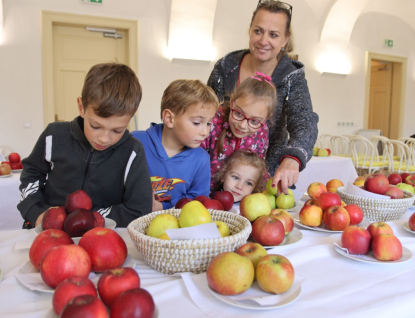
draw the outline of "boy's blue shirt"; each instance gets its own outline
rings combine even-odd
[[[133,131],[132,135],[141,141],[144,147],[149,171],[152,183],[152,188],[159,197],[164,209],[168,209],[174,207],[178,200],[184,197],[193,198],[199,195],[203,195],[208,196],[210,189],[210,161],[208,153],[203,148],[191,148],[187,147],[181,152],[174,156],[169,158],[161,142],[163,128],[163,124],[151,123],[150,127],[145,131]]]

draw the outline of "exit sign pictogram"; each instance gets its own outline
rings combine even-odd
[[[384,41],[384,45],[388,47],[393,47],[393,40],[389,39],[385,39]]]

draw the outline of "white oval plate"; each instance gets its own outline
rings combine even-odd
[[[409,224],[410,223],[406,222],[403,224],[403,228],[407,231],[413,234],[415,234],[415,231],[412,231],[409,226]]]
[[[17,279],[22,285],[31,290],[49,293],[54,293],[55,289],[45,284],[41,276],[39,271],[32,265],[30,261],[27,261],[18,271],[15,275]],[[134,268],[135,264],[134,260],[130,254],[128,254],[126,259],[122,267],[130,267]],[[91,272],[89,277],[96,286],[100,273]]]
[[[18,173],[23,171],[23,169],[15,169],[10,171],[14,172],[12,173]]]
[[[290,233],[286,235],[282,243],[278,245],[274,246],[270,246],[264,245],[262,246],[266,249],[269,249],[281,246],[293,244],[301,240],[303,235],[302,236],[302,232],[299,229],[295,228],[293,228],[293,229]],[[253,239],[250,239],[250,241],[255,242]]]
[[[393,261],[383,261],[377,260],[374,256],[372,252],[367,253],[369,254],[363,255],[355,255],[349,254],[335,245],[335,250],[341,255],[347,258],[348,258],[361,262],[373,264],[383,264],[381,265],[390,264],[394,264],[401,263],[409,261],[412,257],[413,255],[411,251],[407,248],[403,246],[402,247],[402,255],[401,259]]]
[[[13,176],[12,175],[12,173],[11,173],[7,175],[0,175],[0,178],[5,178]]]
[[[294,223],[299,226],[304,228],[307,229],[323,232],[336,233],[341,233],[344,231],[333,231],[328,229],[322,224],[321,226],[317,227],[308,226],[301,223],[299,218],[299,214],[295,214],[294,216],[293,214]],[[368,219],[364,218],[363,218],[362,222],[358,224],[358,226],[366,229],[370,224],[371,223]]]
[[[287,297],[276,300],[276,303],[271,305],[261,305],[252,300],[235,300],[228,296],[222,295],[218,293],[213,290],[208,286],[209,291],[218,299],[228,304],[238,307],[247,309],[260,310],[266,310],[275,309],[287,306],[297,300],[301,293],[301,285],[298,285],[298,288],[291,293],[293,294],[289,296],[291,297]]]

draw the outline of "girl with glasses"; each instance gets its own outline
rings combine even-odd
[[[318,133],[317,125],[318,121],[318,115],[314,113],[302,63],[290,59],[288,55],[293,49],[291,23],[293,8],[289,4],[279,1],[260,0],[256,9],[253,14],[249,30],[249,49],[231,52],[217,62],[208,80],[208,85],[213,88],[220,100],[229,96],[235,86],[259,72],[271,77],[278,93],[276,110],[270,119],[269,136],[269,146],[266,156],[269,172],[273,177],[273,186],[277,187],[285,193],[288,193],[288,188],[297,182],[300,171],[304,169],[307,162],[311,159],[313,147],[316,141]]]
[[[268,146],[268,126],[267,122],[273,112],[276,102],[277,93],[270,77],[257,72],[254,76],[249,77],[238,86],[235,91],[230,97],[230,101],[219,107],[212,122],[209,137],[202,142],[201,147],[207,150],[210,156],[211,176],[211,192],[220,180],[217,174],[226,158],[230,156],[233,152],[239,149],[248,149],[258,154],[261,158],[265,158],[266,153]]]

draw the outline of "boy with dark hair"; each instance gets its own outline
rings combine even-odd
[[[79,189],[84,190],[92,199],[92,210],[97,211],[102,215],[117,222],[117,227],[125,227],[134,219],[151,212],[152,202],[152,193],[149,173],[142,144],[128,132],[127,127],[132,117],[137,111],[142,95],[141,87],[135,73],[126,65],[114,63],[105,63],[93,66],[87,74],[82,91],[82,97],[78,97],[77,102],[80,115],[71,122],[57,122],[49,124],[38,140],[31,154],[22,161],[23,169],[20,188],[22,197],[18,207],[25,222],[23,228],[32,228],[41,223],[44,213],[49,207],[65,205],[66,195]]]

